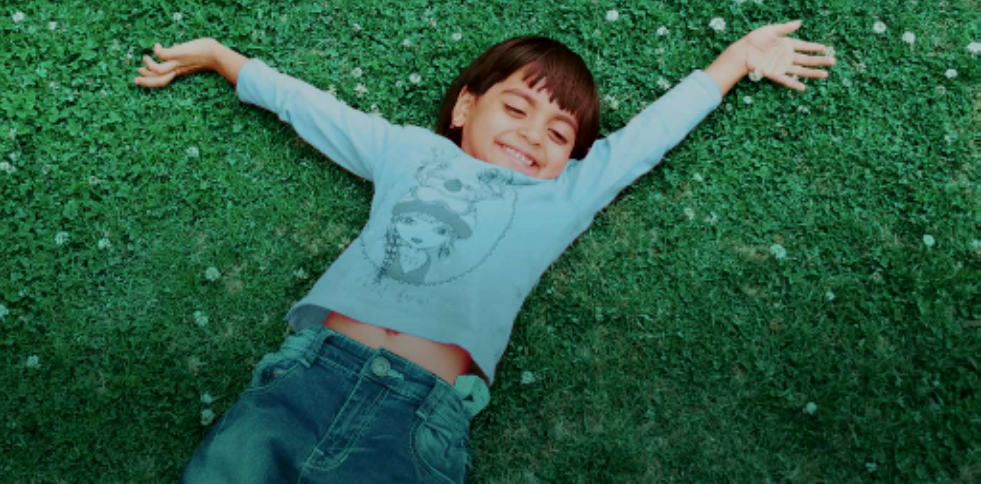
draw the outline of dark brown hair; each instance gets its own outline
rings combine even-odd
[[[448,89],[439,112],[435,132],[461,146],[462,129],[451,126],[452,113],[463,87],[479,98],[494,85],[505,80],[515,72],[527,67],[523,81],[533,88],[543,79],[550,94],[550,101],[556,101],[561,109],[569,111],[576,117],[579,125],[574,146],[570,156],[574,159],[583,159],[597,137],[599,126],[599,98],[597,89],[591,73],[582,58],[559,41],[539,36],[524,36],[510,39],[490,47],[465,69]]]

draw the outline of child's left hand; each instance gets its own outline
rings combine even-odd
[[[800,91],[805,91],[805,85],[796,79],[799,77],[824,79],[829,76],[826,71],[806,68],[801,66],[831,66],[835,65],[834,51],[823,45],[792,38],[785,36],[801,28],[801,20],[796,20],[788,23],[769,25],[756,29],[739,41],[744,47],[746,68],[754,82],[764,76],[775,82]],[[807,56],[796,51],[825,52],[826,56]]]

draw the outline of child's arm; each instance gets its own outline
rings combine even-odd
[[[149,57],[143,57],[147,67],[138,69],[142,76],[134,81],[138,85],[148,87],[162,87],[168,85],[176,76],[210,70],[216,71],[237,87],[236,91],[241,100],[267,109],[277,114],[281,120],[291,124],[302,138],[337,164],[358,176],[373,181],[386,157],[381,155],[391,144],[392,137],[401,132],[401,127],[392,125],[380,117],[370,115],[349,107],[330,94],[302,81],[278,72],[256,59],[249,59],[211,39],[199,39],[167,48],[155,44],[154,53],[165,62],[159,64]]]
[[[811,57],[798,54],[794,50],[825,51],[825,46],[783,37],[801,26],[798,20],[787,24],[770,25],[755,30],[729,47],[705,71],[697,70],[634,117],[625,127],[594,143],[585,159],[578,163],[570,163],[564,174],[570,196],[585,214],[593,215],[612,201],[620,191],[657,165],[664,156],[721,103],[723,97],[747,73],[757,70],[768,78],[792,88],[802,90],[803,84],[787,75],[822,78],[827,76],[826,72],[802,68],[798,66],[834,65],[833,57]]]

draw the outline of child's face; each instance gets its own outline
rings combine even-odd
[[[489,163],[518,171],[535,178],[550,179],[560,176],[567,163],[575,144],[575,138],[578,128],[576,119],[570,112],[562,110],[556,102],[550,101],[548,92],[543,88],[544,80],[532,89],[523,80],[523,70],[519,70],[503,81],[499,82],[478,98],[464,89],[461,93],[453,112],[452,123],[453,127],[462,127],[461,148],[471,156]]]

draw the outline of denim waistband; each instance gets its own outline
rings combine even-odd
[[[422,402],[416,413],[424,419],[434,413],[438,413],[461,429],[468,430],[470,421],[489,404],[490,396],[485,382],[478,375],[459,375],[454,387],[430,371],[409,360],[384,348],[374,349],[326,326],[319,326],[305,329],[287,339],[284,345],[300,351],[305,365],[309,366],[317,362],[348,372],[351,376],[376,382],[403,396]]]

